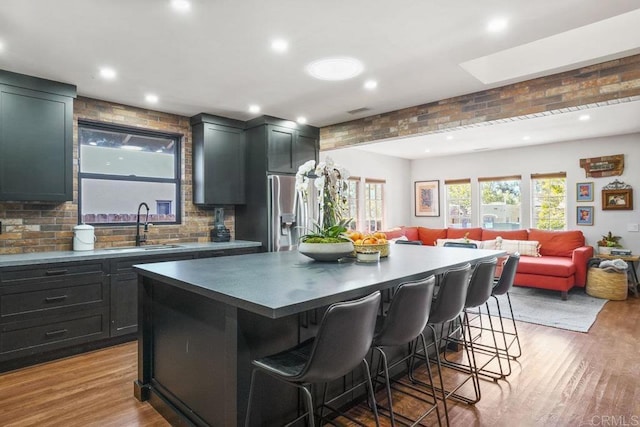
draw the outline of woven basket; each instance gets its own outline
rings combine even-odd
[[[591,267],[588,271],[587,276],[586,293],[591,296],[604,299],[615,300],[626,300],[628,287],[627,282],[627,275],[625,272],[619,273],[611,272],[607,272],[599,268]]]
[[[389,242],[384,244],[378,244],[356,245],[354,243],[355,252],[365,253],[375,251],[380,251],[380,257],[385,257],[389,256],[390,246]]]

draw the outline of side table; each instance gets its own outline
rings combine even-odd
[[[613,255],[597,254],[596,257],[609,260],[617,259],[621,259],[628,264],[629,289],[633,294],[634,296],[638,297],[638,290],[639,284],[636,264],[640,262],[640,255],[630,255],[626,256],[622,255]]]

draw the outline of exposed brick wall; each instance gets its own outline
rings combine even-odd
[[[628,57],[541,78],[399,110],[321,128],[320,135],[320,149],[324,150],[391,138],[405,137],[446,131],[454,128],[484,124],[509,118],[529,118],[541,114],[560,112],[569,108],[608,102],[614,100],[634,98],[640,96],[640,55]]]
[[[0,254],[52,251],[72,249],[73,228],[78,222],[78,159],[77,120],[83,119],[183,134],[181,157],[182,161],[181,170],[182,224],[151,227],[148,237],[150,243],[189,242],[205,242],[209,240],[209,231],[213,223],[213,210],[202,209],[192,204],[192,145],[189,118],[181,116],[112,103],[88,98],[78,97],[74,103],[74,185],[73,201],[56,205],[31,202],[0,202],[0,219],[2,226],[0,237]],[[135,241],[135,226],[122,226],[104,227],[96,227],[96,248],[133,245]],[[234,233],[234,215],[233,206],[227,206],[225,210],[225,225]]]

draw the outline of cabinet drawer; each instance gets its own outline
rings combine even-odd
[[[80,312],[73,315],[61,316],[43,323],[35,324],[31,321],[25,322],[19,322],[3,325],[0,331],[0,354],[4,355],[17,352],[29,354],[33,354],[50,349],[59,348],[108,336],[106,317],[105,312],[93,310]]]
[[[0,284],[13,284],[17,282],[22,282],[26,280],[57,277],[64,277],[86,273],[91,273],[102,274],[103,268],[102,262],[97,262],[93,263],[84,263],[80,264],[74,263],[67,263],[49,264],[42,266],[30,268],[20,267],[22,268],[8,268],[0,271]]]
[[[43,313],[61,311],[65,308],[74,307],[81,307],[88,308],[92,306],[102,306],[105,302],[105,288],[101,276],[94,281],[74,286],[64,286],[66,283],[49,283],[36,289],[32,286],[26,287],[32,289],[27,289],[23,286],[8,286],[0,289],[0,320],[4,322],[14,316],[24,315],[35,312]]]

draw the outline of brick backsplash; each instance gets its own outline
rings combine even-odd
[[[73,228],[78,222],[78,184],[77,180],[78,160],[77,120],[82,119],[138,127],[148,129],[182,134],[181,172],[182,182],[181,194],[183,211],[182,224],[155,226],[150,228],[148,238],[150,243],[209,242],[209,232],[213,224],[214,214],[212,209],[202,209],[192,203],[191,174],[191,160],[192,150],[189,118],[181,116],[82,97],[78,97],[74,102],[74,170],[73,201],[57,204],[48,204],[40,202],[0,202],[0,254],[72,250]],[[135,245],[135,226],[116,226],[104,227],[100,226],[95,229],[97,239],[96,248]],[[225,224],[234,236],[234,206],[226,206],[225,211]]]
[[[321,128],[320,135],[320,149],[325,150],[392,138],[415,136],[452,130],[456,128],[492,124],[507,119],[526,119],[545,114],[561,113],[571,109],[640,98],[640,54],[549,76],[407,108]]]

